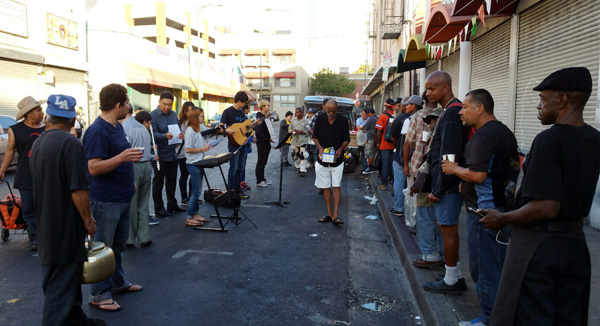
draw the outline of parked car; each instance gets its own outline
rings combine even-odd
[[[270,120],[275,122],[279,121],[279,117],[277,113],[276,112],[272,112],[271,117],[270,115]]]
[[[8,128],[13,125],[17,123],[16,119],[14,117],[6,115],[0,115],[0,124],[2,128],[0,135],[0,165],[3,160],[7,148],[8,142]],[[17,162],[17,155],[16,150],[14,155],[13,160],[9,166],[15,166]]]
[[[212,128],[214,128],[218,126],[220,122],[222,114],[215,114],[209,121],[209,126]]]

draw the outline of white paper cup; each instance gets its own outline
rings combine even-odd
[[[455,162],[455,154],[446,154],[447,160],[451,162]]]
[[[141,151],[143,156],[144,152],[145,148],[143,147],[135,147],[135,149],[137,149]]]
[[[394,119],[395,118],[389,118],[388,124],[389,123],[393,123]]]
[[[422,134],[422,140],[423,142],[427,142],[429,139],[431,135],[431,132],[425,131],[423,131]]]

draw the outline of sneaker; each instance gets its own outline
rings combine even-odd
[[[460,278],[458,278],[458,280],[457,285],[458,283],[462,291],[466,291],[467,289],[466,281],[464,277]],[[444,279],[445,275],[441,274],[437,274],[433,276],[435,277],[435,279],[439,281]],[[442,265],[443,265],[443,263],[439,264]]]
[[[251,186],[246,182],[245,181],[241,182],[240,187],[242,191],[247,191],[251,190]]]
[[[266,185],[272,185],[272,182],[271,182],[267,180],[264,181],[268,184]]]
[[[242,192],[241,192],[237,194],[236,195],[241,199],[247,199],[250,197]]]
[[[160,222],[159,220],[151,217],[149,219],[149,225],[151,226],[159,224]]]
[[[256,185],[259,187],[267,187],[268,185],[266,181],[262,181]]]
[[[28,245],[29,250],[34,251],[38,251],[38,247],[37,242],[33,242]]]
[[[361,173],[366,175],[367,174],[369,174],[376,173],[377,171],[377,170],[369,168],[368,168]]]
[[[465,321],[459,322],[459,326],[486,326],[486,324],[482,323],[478,317],[477,319],[476,319],[469,321]]]
[[[301,177],[305,177],[306,176],[306,172],[300,172],[299,175]]]
[[[383,190],[387,190],[387,186],[385,185],[381,185],[380,184],[379,189]]]
[[[427,282],[423,283],[423,288],[427,291],[437,293],[448,294],[457,296],[460,295],[463,291],[459,283],[458,282],[452,285],[447,285],[443,279],[442,280],[433,282]]]
[[[389,212],[392,214],[399,217],[404,217],[404,213],[399,211],[397,211],[394,209],[393,209]]]
[[[189,206],[189,198],[185,197],[187,198],[183,198],[181,201],[181,205],[184,206]]]

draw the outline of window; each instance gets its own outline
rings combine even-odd
[[[279,106],[284,107],[295,107],[295,104],[293,103],[283,103]]]
[[[247,86],[256,88],[260,88],[260,79],[247,79]],[[264,78],[262,83],[263,87],[268,87],[269,85],[269,80],[268,78]]]
[[[277,56],[277,60],[279,64],[288,64],[292,63],[291,57],[293,56],[289,55],[279,55],[281,56]]]
[[[296,96],[294,95],[274,95],[274,101],[279,102],[295,102],[296,98],[295,100]]]
[[[295,78],[275,78],[275,86],[280,87],[295,87]]]

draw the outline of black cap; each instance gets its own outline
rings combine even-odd
[[[550,90],[570,92],[575,92],[592,93],[592,80],[590,71],[584,67],[572,67],[570,68],[565,68],[554,72],[548,76],[537,86],[532,90],[537,91]]]
[[[373,107],[369,107],[371,108],[368,108],[368,113],[370,113],[375,114],[376,113]]]
[[[393,99],[389,98],[387,99],[386,100],[384,105],[387,106],[391,106],[396,103],[395,102]]]
[[[394,101],[394,104],[401,104],[401,103],[403,100],[403,98],[399,97]]]

